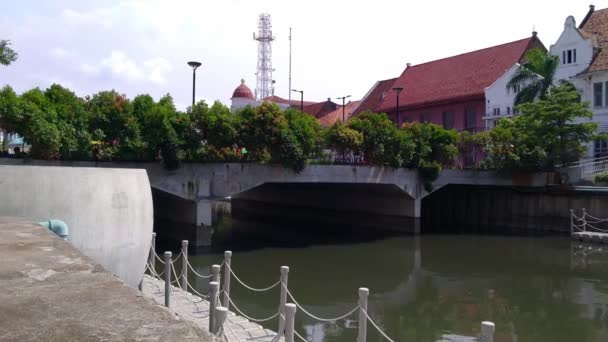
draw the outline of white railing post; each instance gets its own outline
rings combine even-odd
[[[582,208],[582,217],[583,231],[586,232],[587,230],[587,226],[586,215],[587,217],[586,209],[584,208]]]
[[[495,329],[495,324],[491,322],[487,321],[485,321],[481,323],[481,337],[480,342],[493,342]]]
[[[188,290],[188,279],[187,281],[188,275],[188,240],[183,240],[182,243],[182,289],[187,292]]]
[[[214,328],[215,330],[215,320],[216,308],[218,307],[217,302],[219,290],[219,283],[215,282],[211,282],[209,283],[210,287],[210,294],[209,301],[210,305],[209,318],[209,330],[211,333],[215,333]]]
[[[286,322],[285,327],[285,335],[284,333],[285,338],[285,342],[294,342],[294,335],[295,325],[294,323],[296,311],[296,305],[292,303],[287,303],[285,306],[285,318]]]
[[[367,314],[366,316],[368,303],[369,289],[367,288],[359,288],[358,292],[359,296],[359,327],[357,341],[360,342],[366,342],[367,326]]]
[[[156,271],[155,266],[156,255],[155,254],[155,249],[156,233],[153,232],[152,235],[151,248],[150,252],[150,256],[149,256],[152,269],[155,271]]]
[[[231,266],[231,260],[232,252],[230,251],[225,251],[224,256],[224,285],[223,283],[224,291],[223,306],[229,310],[230,305],[229,300],[230,288]]]
[[[285,307],[287,298],[288,280],[289,266],[281,266],[280,271],[281,275],[280,276],[281,285],[280,294],[279,317],[279,325],[277,333],[280,337],[284,332],[285,326]]]
[[[211,266],[212,277],[211,280],[213,282],[217,282],[219,285],[220,277],[220,272],[221,266],[216,264],[215,264]]]
[[[165,305],[166,307],[170,307],[170,296],[171,288],[170,290],[171,282],[171,274],[172,252],[168,251],[167,250],[164,254],[164,258],[165,266],[164,264],[165,280]]]
[[[228,309],[224,307],[217,307],[215,311],[215,319],[214,334],[220,336],[223,332],[223,326],[228,316]]]
[[[570,211],[571,217],[570,216],[571,230],[571,234],[575,232],[574,214],[574,210],[571,209]]]

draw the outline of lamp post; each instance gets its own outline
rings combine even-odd
[[[192,106],[194,106],[195,102],[195,95],[196,75],[196,69],[202,65],[202,63],[195,61],[190,61],[186,63],[193,68],[193,74],[192,97]]]
[[[342,104],[343,120],[342,120],[344,123],[345,119],[345,100],[346,98],[350,98],[352,96],[350,95],[346,95],[348,96],[339,97],[336,99],[340,100],[341,98],[343,106]]]
[[[404,89],[401,87],[393,87],[392,90],[396,92],[396,108],[395,106],[396,114],[396,122],[398,128],[399,126],[399,98],[400,92]]]
[[[302,113],[303,111],[303,95],[304,91],[303,90],[299,90],[291,89],[292,92],[298,92],[301,94],[300,109]]]

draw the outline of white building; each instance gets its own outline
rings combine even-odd
[[[231,98],[231,106],[230,108],[233,113],[242,108],[249,106],[256,107],[260,105],[264,102],[272,102],[276,104],[283,110],[291,106],[296,101],[292,101],[291,105],[289,101],[274,95],[266,98],[261,101],[256,101],[253,93],[249,87],[245,84],[245,80],[241,78],[241,84],[235,89]],[[297,103],[299,104],[299,100]]]
[[[550,53],[561,58],[556,75],[556,81],[563,80],[569,80],[576,86],[583,100],[589,102],[594,115],[593,120],[598,123],[600,132],[608,132],[608,9],[595,11],[593,4],[578,28],[574,17],[570,16],[566,19],[563,31],[556,43],[550,47]],[[599,157],[608,156],[608,141],[592,143],[587,157]]]
[[[491,129],[495,127],[498,120],[504,118],[511,117],[518,113],[514,105],[515,98],[521,87],[518,86],[507,88],[508,83],[521,66],[518,62],[512,66],[500,77],[493,83],[484,90],[486,102],[485,107],[485,111],[486,115],[482,118],[484,120],[486,129]]]

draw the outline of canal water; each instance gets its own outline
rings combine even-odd
[[[382,233],[382,229],[365,233],[319,228],[312,230],[294,226],[244,222],[226,216],[215,229],[211,248],[189,258],[199,273],[209,273],[209,265],[222,262],[223,250],[233,250],[232,267],[239,278],[253,287],[264,288],[278,281],[280,265],[289,265],[289,288],[296,299],[310,313],[323,318],[338,317],[356,307],[358,287],[369,287],[369,313],[379,326],[396,341],[469,341],[478,334],[481,321],[488,320],[496,323],[495,342],[558,341],[608,341],[608,246],[590,246],[572,242],[565,236],[522,237],[475,234],[435,234],[416,237]],[[357,339],[357,314],[334,322],[320,322],[297,310],[296,330],[310,342],[351,342]],[[279,287],[264,293],[256,293],[243,288],[233,279],[231,285],[231,295],[236,305],[248,315],[258,319],[268,317],[276,313],[279,300]],[[384,339],[368,324],[368,341],[378,342]],[[195,284],[199,291],[207,291],[207,280],[198,280]],[[277,320],[261,324],[267,328],[277,330]]]

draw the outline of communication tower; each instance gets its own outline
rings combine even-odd
[[[255,94],[258,101],[274,94],[274,82],[272,76],[274,70],[272,67],[272,43],[275,39],[272,33],[271,15],[267,14],[260,14],[258,22],[258,33],[253,33],[253,39],[258,41],[258,57],[256,77],[256,84]]]

